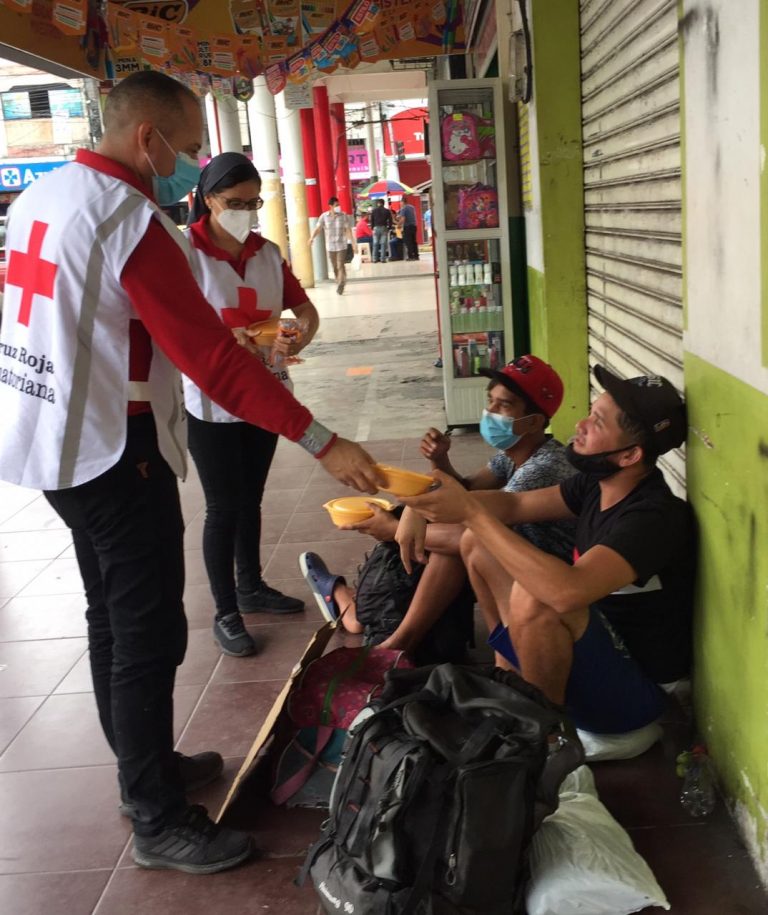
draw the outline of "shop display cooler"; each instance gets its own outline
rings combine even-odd
[[[438,81],[430,86],[430,142],[436,265],[446,414],[449,427],[478,423],[484,405],[487,379],[478,375],[478,370],[501,368],[513,355],[511,293],[504,137],[501,127],[502,109],[501,83],[498,79]]]

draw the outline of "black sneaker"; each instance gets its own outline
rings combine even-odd
[[[213,627],[213,634],[224,654],[236,657],[244,657],[256,653],[256,646],[252,638],[245,628],[240,612],[235,612],[215,619]]]
[[[304,601],[283,594],[277,590],[263,583],[257,590],[247,593],[237,590],[237,597],[238,605],[241,613],[248,613],[261,612],[273,614],[287,614],[299,612],[305,609]]]
[[[231,868],[247,859],[253,851],[253,844],[249,834],[219,826],[209,818],[204,806],[194,805],[185,809],[178,821],[154,836],[134,836],[133,860],[141,867],[157,869],[171,869],[193,874],[211,874]]]
[[[180,774],[186,794],[199,790],[219,778],[223,770],[223,758],[219,753],[212,751],[206,751],[190,756],[176,753]],[[118,810],[122,816],[133,817],[136,812],[135,803],[126,799],[123,794]]]

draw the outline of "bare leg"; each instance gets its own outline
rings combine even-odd
[[[508,610],[504,614],[512,642],[518,657],[523,677],[536,686],[552,701],[560,704],[564,703],[566,688],[572,664],[574,643],[584,632],[588,623],[589,613],[587,609],[561,614],[535,598],[516,582],[512,589]]]
[[[401,623],[390,637],[381,643],[381,647],[410,651],[415,650],[433,625],[459,593],[466,579],[466,573],[463,562],[459,556],[432,554],[424,570],[406,614]]]
[[[462,524],[434,523],[428,525],[426,533],[426,548],[430,555],[437,553],[453,556],[460,556],[460,540],[465,529]]]
[[[338,582],[333,589],[333,597],[339,609],[341,616],[341,624],[346,631],[355,634],[359,634],[364,631],[364,627],[358,622],[356,614],[356,605],[354,592],[350,586],[345,583]]]
[[[503,619],[503,614],[508,606],[513,580],[491,553],[479,542],[471,531],[466,530],[461,539],[461,555],[468,572],[471,584],[477,598],[486,624],[490,633]]]

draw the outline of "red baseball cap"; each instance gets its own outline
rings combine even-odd
[[[524,355],[509,363],[500,370],[480,369],[478,373],[507,388],[519,396],[523,396],[537,406],[542,413],[551,419],[562,404],[564,387],[561,378],[553,368],[535,355]]]

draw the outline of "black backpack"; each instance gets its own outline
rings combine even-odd
[[[561,711],[515,673],[494,668],[472,668],[446,664],[391,673],[379,707],[353,726],[331,796],[330,811],[319,841],[310,849],[301,880],[309,872],[326,913],[347,912],[359,915],[510,915],[523,911],[529,841],[542,818],[557,809],[559,787],[565,775],[584,761],[580,742],[563,735]]]
[[[401,561],[398,544],[394,542],[379,542],[367,557],[358,574],[356,589],[356,617],[364,629],[364,644],[378,644],[394,632],[406,614],[424,569],[424,564],[415,563],[411,575],[406,571]],[[473,643],[473,627],[475,596],[467,581],[462,590],[431,628],[413,656],[417,664],[427,664],[462,661],[465,657],[467,645]]]

